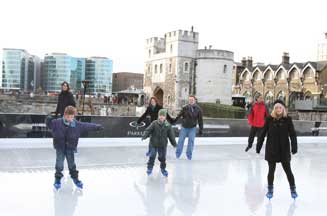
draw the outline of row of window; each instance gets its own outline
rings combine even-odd
[[[189,71],[189,63],[187,62],[184,63],[183,71],[186,73],[190,72]],[[154,73],[157,74],[158,72],[158,66],[156,63],[154,66]],[[163,73],[163,64],[160,64],[159,67],[159,73]],[[172,71],[172,64],[170,63],[168,67],[168,72],[171,73]],[[147,72],[150,76],[151,72],[151,66],[149,65],[147,69]]]

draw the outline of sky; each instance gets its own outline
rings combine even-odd
[[[189,31],[194,25],[194,31],[199,32],[200,41],[199,48],[210,45],[217,49],[226,49],[234,52],[234,60],[240,62],[242,57],[251,56],[255,62],[279,64],[283,52],[290,52],[291,62],[315,61],[317,57],[317,50],[318,42],[324,38],[324,34],[327,30],[327,0],[298,1],[288,0],[203,0],[199,1],[187,0],[120,0],[116,1],[102,0],[2,0],[0,4],[0,48],[22,48],[33,54],[43,57],[46,53],[57,52],[63,52],[76,57],[103,56],[111,58],[114,63],[114,72],[130,71],[143,73],[144,61],[144,45],[146,39],[154,36],[163,37],[164,33],[180,29]]]

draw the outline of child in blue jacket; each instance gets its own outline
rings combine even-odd
[[[62,172],[64,168],[64,161],[66,157],[68,165],[70,175],[73,180],[74,184],[79,188],[83,189],[83,183],[78,178],[78,171],[76,168],[74,153],[76,150],[78,144],[79,138],[83,132],[101,130],[104,128],[101,125],[97,124],[81,122],[75,120],[76,108],[69,106],[65,108],[64,117],[57,119],[52,119],[52,116],[47,117],[46,123],[48,127],[52,130],[54,148],[56,149],[56,161],[55,170],[56,168],[54,187],[58,190],[61,186],[61,179],[63,176]]]

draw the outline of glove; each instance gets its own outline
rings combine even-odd
[[[291,151],[293,155],[297,153],[297,149],[292,149],[292,151]]]

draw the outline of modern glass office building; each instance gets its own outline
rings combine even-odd
[[[105,57],[91,57],[86,60],[86,70],[85,79],[90,81],[90,83],[88,89],[88,94],[95,95],[111,95],[112,91],[112,76],[113,64],[112,60]]]
[[[81,58],[75,58],[63,53],[54,53],[50,54],[47,54],[44,59],[43,70],[43,85],[46,92],[61,92],[61,84],[65,81],[69,83],[71,88],[71,91],[75,92],[80,90],[81,86],[81,81],[84,77],[85,71],[85,59]]]
[[[4,48],[3,50],[2,73],[2,89],[7,90],[22,90],[27,89],[27,80],[29,76],[28,68],[29,55],[27,51],[22,49],[12,49]]]

